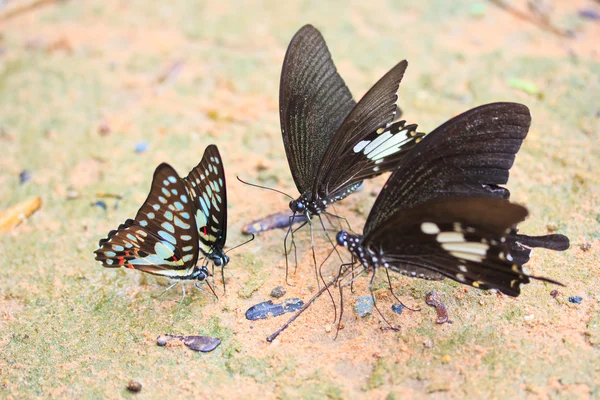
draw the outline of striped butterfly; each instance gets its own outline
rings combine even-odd
[[[206,264],[200,266],[196,265],[200,254],[217,266],[225,267],[230,259],[222,252],[226,241],[227,207],[225,178],[222,160],[216,146],[210,145],[206,149],[201,162],[183,179],[166,163],[160,164],[155,171],[150,192],[134,219],[129,219],[116,230],[111,231],[105,239],[100,240],[99,247],[95,252],[96,258],[104,267],[115,268],[123,266],[176,280],[191,280],[204,281],[209,275]]]

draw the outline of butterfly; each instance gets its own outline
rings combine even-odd
[[[399,85],[407,66],[407,61],[401,61],[386,74],[356,103],[342,78],[337,71],[323,37],[317,29],[308,24],[297,32],[289,44],[282,68],[280,84],[280,118],[283,141],[292,176],[300,196],[291,200],[289,206],[293,213],[292,220],[298,213],[310,223],[311,216],[323,214],[343,218],[326,212],[328,206],[348,196],[360,187],[363,180],[371,178],[393,169],[409,150],[419,142],[423,135],[416,132],[417,125],[395,120],[398,113],[397,102]]]
[[[569,246],[568,237],[559,234],[537,237],[517,234],[516,225],[527,217],[526,208],[509,202],[510,191],[500,185],[507,183],[510,169],[530,126],[531,118],[527,107],[513,103],[493,103],[470,110],[452,119],[427,135],[398,165],[379,194],[368,217],[361,236],[340,231],[336,238],[338,244],[347,248],[365,269],[375,271],[382,268],[413,277],[438,280],[446,278],[481,289],[495,289],[510,296],[519,296],[521,285],[529,283],[531,278],[557,283],[549,279],[529,276],[522,267],[529,259],[529,254],[522,251],[526,246],[566,250]]]
[[[207,269],[207,263],[201,266],[197,265],[200,254],[217,266],[225,267],[230,260],[223,250],[226,241],[227,209],[226,189],[223,162],[216,146],[210,145],[206,149],[201,161],[185,178],[181,178],[171,166],[165,163],[160,164],[155,170],[149,195],[133,219],[128,219],[115,230],[111,231],[105,239],[100,240],[99,247],[95,252],[96,258],[105,267],[113,268],[125,267],[176,280],[185,281],[194,280],[203,281],[210,275]]]

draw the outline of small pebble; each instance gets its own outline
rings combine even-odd
[[[166,346],[168,342],[175,340],[181,341],[192,350],[196,351],[205,352],[209,352],[215,349],[222,341],[218,338],[211,337],[205,336],[190,336],[168,335],[162,335],[157,338],[157,346]]]
[[[392,305],[392,309],[395,313],[400,314],[402,314],[403,308],[404,310],[404,305],[402,304],[394,304]]]
[[[547,226],[547,230],[550,232],[554,232],[558,230],[558,225],[555,223],[548,223]]]
[[[68,200],[72,200],[78,198],[79,196],[79,194],[75,189],[69,188],[66,193],[66,197]]]
[[[110,135],[111,130],[107,123],[102,123],[98,128],[98,133],[102,136],[107,136],[109,133]]]
[[[579,16],[586,19],[596,20],[600,20],[600,14],[598,11],[591,9],[588,8],[584,9],[580,9],[579,12]]]
[[[282,286],[278,286],[274,288],[273,288],[270,294],[270,296],[278,299],[282,297],[286,294],[286,289]]]
[[[374,306],[372,296],[360,296],[356,301],[354,308],[359,317],[363,318],[372,313]]]
[[[555,298],[560,295],[560,292],[557,290],[555,289],[551,291],[550,294],[553,298]]]
[[[524,320],[526,321],[530,321],[534,319],[534,314],[532,314],[524,316]]]
[[[31,181],[32,176],[31,172],[27,170],[22,170],[19,175],[20,183],[22,184],[28,182],[30,179]]]
[[[143,153],[147,151],[149,147],[149,146],[148,142],[144,141],[140,142],[138,142],[135,146],[135,152],[138,153]]]
[[[431,306],[436,308],[437,318],[436,323],[440,324],[447,323],[451,323],[448,317],[448,312],[439,295],[434,291],[432,291],[427,294],[425,299],[426,303]]]
[[[325,330],[327,333],[331,332],[332,328],[331,325],[327,325],[325,326]]]
[[[589,251],[590,250],[592,246],[591,243],[587,242],[586,243],[582,243],[580,246],[580,249],[585,252]]]
[[[142,387],[141,383],[131,380],[127,385],[127,390],[136,393],[141,391]]]
[[[107,206],[105,202],[101,200],[99,200],[94,203],[90,204],[93,206],[94,206],[104,209],[102,210],[107,210]]]
[[[283,303],[275,304],[270,300],[257,304],[251,307],[246,311],[245,315],[248,320],[253,320],[264,319],[280,315],[291,312],[298,311],[304,305],[303,301],[298,298],[291,298],[293,299],[288,299]]]
[[[451,359],[451,357],[447,354],[446,354],[442,356],[441,361],[443,364],[447,364],[450,363]]]
[[[568,300],[569,300],[569,302],[576,304],[581,304],[583,298],[579,296],[570,296]]]

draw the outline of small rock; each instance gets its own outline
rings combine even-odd
[[[286,289],[282,286],[278,286],[274,288],[273,288],[270,294],[270,296],[278,299],[282,297],[286,294]]]
[[[68,188],[66,193],[66,197],[68,200],[72,200],[77,198],[79,197],[79,193],[74,189],[72,188]]]
[[[372,296],[362,296],[357,299],[354,308],[357,314],[362,318],[368,315],[372,314],[373,309],[374,305],[373,301]]]
[[[547,226],[547,230],[550,232],[554,232],[558,230],[558,225],[555,223],[548,223]]]
[[[111,130],[108,124],[107,123],[103,123],[99,125],[98,129],[98,133],[102,136],[106,136],[110,134]]]
[[[568,300],[569,300],[569,302],[576,304],[581,304],[583,298],[579,296],[570,296]]]
[[[526,321],[530,321],[534,319],[534,314],[532,314],[524,316],[524,320]]]
[[[131,380],[127,385],[127,390],[136,393],[141,391],[142,387],[141,383],[137,382],[138,381]]]
[[[140,142],[139,142],[135,145],[135,149],[134,149],[136,153],[143,153],[147,151],[149,147],[149,146],[148,142],[144,141]]]
[[[331,325],[325,325],[325,330],[327,333],[331,332],[332,328]]]
[[[582,243],[580,246],[580,249],[585,252],[589,251],[590,250],[592,246],[591,243],[587,242],[586,243]]]
[[[555,289],[550,292],[550,295],[554,298],[558,297],[560,294],[561,293],[557,290]]]
[[[598,20],[600,20],[600,13],[592,9],[587,8],[585,9],[580,9],[578,15],[579,13],[579,16],[585,19]]]
[[[19,175],[20,183],[22,184],[28,182],[30,179],[31,181],[32,176],[31,172],[27,170],[22,170]]]
[[[157,338],[157,346],[166,346],[170,342],[176,340],[180,343],[182,342],[192,350],[196,351],[205,352],[209,352],[215,349],[222,341],[218,338],[211,337],[205,336],[189,336],[171,335],[165,334],[167,335],[162,335]]]
[[[442,356],[441,361],[443,364],[447,364],[450,363],[451,359],[451,357],[447,354],[446,354]]]
[[[392,309],[395,313],[400,314],[402,314],[403,308],[404,310],[404,305],[402,304],[394,304],[392,305]]]
[[[304,305],[303,301],[298,298],[286,299],[285,302],[280,304],[275,304],[270,300],[257,304],[251,307],[246,311],[245,315],[248,320],[252,320],[265,319],[271,317],[278,316],[287,313],[297,311]]]
[[[102,210],[107,210],[107,206],[105,202],[101,200],[99,200],[94,203],[91,204],[91,206],[95,206],[104,209]]]

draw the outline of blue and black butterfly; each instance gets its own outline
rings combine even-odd
[[[104,267],[115,268],[123,266],[180,281],[205,280],[209,275],[207,264],[209,259],[216,266],[225,267],[230,260],[223,250],[226,241],[227,225],[227,209],[226,186],[223,163],[216,146],[210,145],[206,149],[201,162],[185,178],[181,178],[171,166],[165,163],[159,165],[155,171],[150,192],[134,219],[129,219],[116,230],[111,231],[105,239],[100,240],[99,247],[95,252],[96,258]],[[200,266],[196,265],[201,254],[207,262]]]
[[[416,125],[398,121],[397,92],[407,66],[407,61],[400,62],[386,74],[356,103],[342,78],[337,71],[322,35],[312,25],[306,25],[298,31],[289,44],[283,65],[280,83],[280,120],[284,146],[292,175],[300,196],[289,203],[293,217],[299,216],[309,224],[312,216],[324,214],[336,217],[325,210],[333,203],[345,198],[359,188],[363,180],[371,178],[393,169],[409,150],[419,142],[423,135],[416,132]]]

